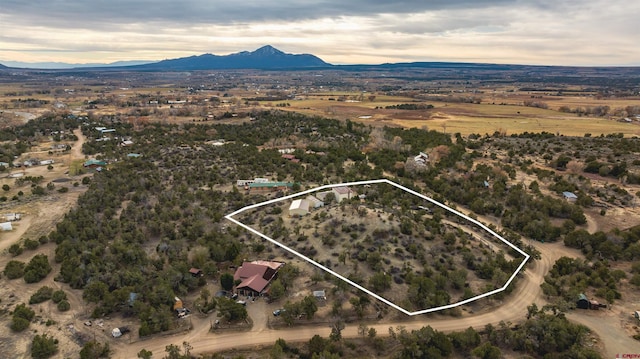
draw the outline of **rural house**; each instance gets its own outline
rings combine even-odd
[[[259,296],[265,293],[265,290],[270,283],[275,277],[278,271],[284,266],[284,262],[262,261],[253,261],[251,262],[244,262],[236,271],[234,275],[234,281],[241,281],[236,287],[237,292],[242,295],[251,296]]]
[[[335,194],[335,198],[338,203],[346,199],[350,199],[357,194],[349,187],[345,186],[341,186],[339,187],[334,187],[331,191]]]

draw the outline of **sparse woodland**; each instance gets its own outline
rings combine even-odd
[[[536,357],[598,357],[595,353],[578,346],[588,329],[570,324],[556,308],[568,309],[576,292],[589,292],[611,303],[621,295],[616,288],[621,278],[636,278],[640,270],[628,273],[606,269],[608,262],[631,262],[640,259],[640,235],[637,228],[590,234],[585,230],[584,208],[601,207],[631,205],[638,196],[615,185],[595,186],[587,175],[595,173],[629,183],[640,183],[639,139],[614,136],[571,138],[545,134],[448,136],[436,131],[393,128],[373,129],[365,125],[277,111],[251,113],[253,120],[242,124],[148,124],[138,129],[114,115],[92,120],[72,116],[44,117],[21,127],[0,131],[0,138],[7,140],[0,149],[0,162],[28,149],[31,142],[53,130],[69,130],[80,126],[88,139],[96,139],[95,126],[109,126],[135,143],[126,149],[114,141],[87,141],[83,149],[86,155],[110,161],[107,169],[92,176],[89,190],[80,197],[78,204],[41,242],[56,242],[55,258],[35,257],[28,263],[12,261],[3,269],[6,278],[36,283],[49,274],[70,287],[84,289],[83,299],[93,307],[92,317],[120,315],[138,317],[140,337],[173,329],[178,324],[171,309],[175,297],[198,292],[207,280],[220,278],[245,258],[286,260],[286,253],[223,220],[224,214],[283,194],[253,194],[235,186],[235,180],[259,177],[299,183],[302,190],[323,184],[387,177],[449,205],[461,207],[494,220],[505,229],[500,234],[535,257],[537,252],[523,239],[558,242],[581,249],[590,261],[558,261],[542,286],[546,294],[557,299],[556,306],[532,311],[528,319],[516,329],[486,327],[481,334],[473,332],[442,334],[427,328],[412,332],[398,330],[387,340],[370,333],[364,340],[382,353],[396,347],[399,357],[446,357],[455,353],[483,358],[499,357],[501,350],[512,350]],[[511,252],[498,253],[471,247],[469,235],[449,223],[456,219],[438,210],[428,215],[417,213],[415,201],[371,190],[365,202],[341,204],[316,213],[318,230],[308,222],[300,222],[301,229],[277,222],[283,212],[256,213],[249,219],[313,258],[318,258],[329,266],[350,268],[351,279],[388,293],[403,288],[408,306],[415,309],[450,303],[453,296],[464,299],[482,288],[467,286],[472,277],[494,288],[520,263]],[[306,349],[296,349],[280,341],[273,350],[309,358],[349,356],[348,343],[340,341],[339,328],[331,339],[313,338]],[[348,309],[335,306],[336,314],[358,317],[371,306],[366,297],[329,278],[320,277],[348,302]],[[358,226],[357,214],[382,209],[395,218],[376,231]],[[304,300],[287,303],[290,312],[312,318],[316,310]],[[410,166],[407,161],[421,151],[429,153],[432,160],[425,168]],[[12,324],[20,331],[28,327],[30,313],[22,308]],[[298,271],[294,270],[279,277],[283,299]],[[282,159],[277,147],[292,147],[299,164]],[[247,313],[224,309],[225,319],[232,321],[244,318]],[[561,197],[563,190],[577,193],[577,202],[569,203]],[[50,273],[49,260],[62,264],[59,273]],[[205,277],[190,276],[190,267],[202,268]],[[44,288],[35,301],[57,295]],[[356,222],[343,221],[343,212],[355,213]],[[426,261],[429,240],[439,243]],[[227,144],[215,147],[206,142],[223,138]],[[49,338],[39,337],[42,345],[53,351]],[[136,301],[128,305],[129,293],[138,293]],[[536,178],[525,183],[519,173]],[[143,154],[138,158],[126,158],[132,152]],[[349,248],[330,243],[339,239]],[[219,302],[218,309],[234,303]],[[393,253],[389,258],[382,255],[381,250]]]

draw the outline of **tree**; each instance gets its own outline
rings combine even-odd
[[[181,359],[182,357],[181,351],[180,347],[174,344],[170,344],[165,347],[165,351],[168,355],[163,358],[166,359]]]
[[[152,351],[146,350],[147,349],[142,349],[137,353],[137,357],[143,359],[151,359],[153,354]]]
[[[29,326],[30,322],[35,316],[35,312],[31,308],[26,306],[26,304],[22,303],[16,307],[12,315],[12,321],[10,327],[13,331],[18,332],[25,330]]]
[[[54,303],[58,303],[62,301],[67,299],[67,297],[66,293],[62,290],[57,290],[52,293],[52,297],[51,298]]]
[[[10,190],[10,186],[8,184],[4,184],[2,187],[2,188],[5,192]]]
[[[314,297],[310,295],[304,298],[301,302],[301,309],[302,311],[305,315],[307,319],[312,319],[314,315],[317,311],[318,309],[315,297]]]
[[[234,282],[234,278],[232,274],[228,273],[222,273],[220,277],[220,283],[223,289],[230,291],[233,289]]]
[[[13,243],[9,248],[8,252],[14,256],[14,257],[19,255],[23,253],[24,249],[19,243]]]
[[[322,336],[315,334],[309,341],[308,345],[308,349],[310,354],[319,353],[321,353],[325,348],[327,344],[325,339],[321,337]]]
[[[107,284],[101,281],[92,281],[85,289],[83,293],[83,298],[88,302],[94,303],[98,303],[102,300],[106,293],[108,293],[108,289],[109,289]]]
[[[59,311],[64,312],[69,310],[70,308],[71,307],[69,302],[65,299],[66,300],[62,300],[56,304]]]
[[[34,304],[41,303],[48,300],[52,298],[53,290],[53,289],[47,286],[44,286],[40,288],[30,297],[29,302],[29,304]]]
[[[21,262],[22,261],[10,260],[5,267],[4,271],[5,277],[6,275],[8,279],[14,279],[21,278],[24,274],[25,263]]]
[[[37,359],[45,359],[50,357],[56,354],[58,350],[58,340],[52,337],[48,337],[46,333],[41,335],[36,335],[33,339],[31,347],[31,354],[32,358]]]
[[[111,352],[108,342],[103,344],[93,340],[86,343],[83,347],[80,352],[80,359],[89,359],[106,358],[110,358]]]
[[[25,269],[24,279],[26,283],[33,283],[38,282],[46,277],[50,272],[52,268],[49,263],[47,255],[41,254],[36,254],[30,261],[26,266]]]
[[[246,308],[244,305],[237,303],[233,300],[223,297],[217,298],[218,306],[218,316],[225,318],[229,322],[233,322],[246,319],[248,315]]]
[[[479,346],[472,350],[472,354],[476,357],[482,359],[497,359],[501,358],[501,352],[499,348],[493,345],[489,342],[486,342],[480,346]]]
[[[391,287],[391,276],[381,272],[377,272],[372,276],[370,277],[369,282],[370,285],[375,292],[383,292]]]
[[[331,328],[331,332],[329,338],[333,341],[340,341],[342,338],[341,333],[342,331],[345,327],[344,321],[341,319],[337,319],[332,323]]]
[[[282,283],[279,279],[275,279],[270,285],[269,294],[270,299],[275,301],[283,297],[285,293],[285,289],[283,284]]]

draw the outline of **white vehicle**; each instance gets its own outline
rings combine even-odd
[[[120,327],[118,328],[114,328],[112,331],[112,336],[115,338],[121,337],[122,335],[127,333],[131,331],[130,330],[128,327]]]

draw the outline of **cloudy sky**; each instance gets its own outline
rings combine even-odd
[[[618,0],[313,0],[239,0],[2,0],[0,4],[0,61],[16,61],[33,62],[56,61],[73,63],[110,62],[125,60],[159,60],[208,53],[222,55],[245,50],[251,51],[268,44],[288,53],[311,53],[332,64],[369,64],[410,61],[448,61],[556,65],[640,65],[640,1]]]

